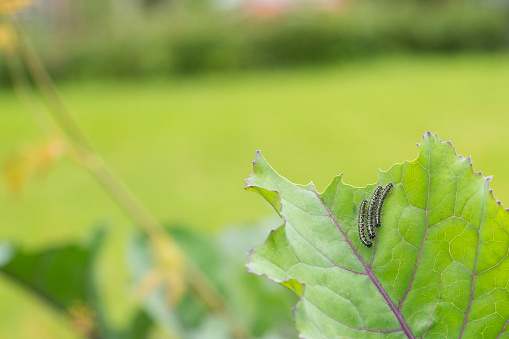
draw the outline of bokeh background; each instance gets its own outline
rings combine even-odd
[[[249,247],[263,241],[269,230],[281,224],[270,207],[257,195],[243,191],[243,180],[251,174],[255,150],[260,150],[272,166],[292,182],[304,184],[313,181],[321,192],[336,175],[343,173],[345,182],[359,187],[376,182],[379,169],[386,170],[393,164],[415,159],[421,135],[429,130],[445,141],[451,140],[459,154],[472,156],[474,169],[495,178],[490,184],[496,198],[509,207],[509,1],[354,0],[38,0],[15,15],[15,21],[22,26],[55,81],[65,103],[98,150],[121,179],[161,222],[183,228],[209,239],[222,239],[221,247],[237,249],[233,256],[244,256]],[[43,172],[26,180],[20,192],[9,191],[9,176],[0,188],[0,240],[19,244],[29,250],[86,239],[98,223],[108,224],[108,237],[99,258],[98,278],[104,302],[114,324],[124,324],[138,305],[126,265],[126,242],[136,228],[88,173],[65,157]],[[12,281],[0,275],[0,338],[81,338],[67,319]],[[6,169],[13,154],[48,141],[48,137],[40,133],[14,91],[3,57],[0,61],[0,156]],[[281,287],[274,294],[284,294],[289,306],[281,321],[291,326],[291,306],[298,300]],[[242,245],[224,240],[234,231],[249,239]],[[274,336],[296,338],[296,333],[289,331]],[[245,256],[239,263],[239,271],[244,271]],[[155,337],[169,337],[162,330]]]

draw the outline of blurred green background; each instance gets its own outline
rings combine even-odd
[[[275,213],[256,195],[243,192],[243,180],[251,173],[255,150],[260,150],[273,167],[292,182],[305,184],[312,180],[321,192],[336,174],[343,173],[345,182],[360,187],[377,181],[377,169],[386,170],[393,164],[416,158],[416,145],[425,131],[435,132],[444,141],[451,140],[459,154],[471,156],[475,170],[495,177],[490,184],[496,198],[509,205],[509,52],[509,19],[507,2],[436,1],[330,2],[276,2],[212,3],[197,0],[180,3],[152,2],[133,2],[131,6],[112,1],[79,2],[58,15],[48,10],[49,2],[41,1],[17,15],[58,84],[62,97],[91,140],[113,169],[160,220],[168,224],[179,224],[210,238],[231,229],[248,228]],[[11,195],[3,184],[0,189],[0,239],[13,241],[31,249],[87,238],[96,223],[109,223],[108,237],[99,261],[99,284],[114,323],[124,323],[136,306],[125,265],[126,240],[135,228],[88,173],[65,158],[45,173],[30,180],[19,195]],[[2,278],[0,282],[0,338],[79,338],[67,322],[13,282]],[[3,59],[0,63],[0,157],[4,159],[24,146],[41,142],[46,138],[37,130],[10,85]],[[279,226],[278,220],[267,219],[265,230]]]

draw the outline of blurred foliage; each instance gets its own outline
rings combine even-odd
[[[109,330],[103,317],[103,310],[99,299],[94,277],[94,267],[104,234],[104,228],[95,233],[89,245],[69,244],[44,249],[34,252],[28,252],[17,246],[6,244],[1,244],[0,251],[3,255],[3,260],[0,260],[0,273],[11,279],[15,282],[24,286],[32,293],[40,297],[51,306],[67,315],[73,324],[76,331],[84,336],[92,338],[108,336]]]
[[[5,159],[4,172],[5,183],[8,190],[13,193],[20,193],[25,183],[33,176],[45,172],[54,164],[63,157],[67,150],[66,144],[62,139],[55,137],[51,137],[39,144],[30,145],[18,150]]]
[[[4,23],[0,23],[0,50],[7,50],[12,49],[16,46],[17,40],[14,32],[13,31],[12,27]]]
[[[505,6],[469,1],[410,1],[395,0],[378,2],[357,1],[339,9],[326,11],[317,8],[301,7],[274,16],[262,17],[251,15],[246,11],[185,10],[176,6],[157,5],[155,10],[135,14],[105,12],[94,19],[94,25],[88,25],[88,20],[67,29],[49,30],[34,29],[42,56],[51,73],[56,79],[113,78],[184,75],[214,71],[233,71],[247,69],[278,67],[289,67],[306,64],[320,64],[369,57],[391,53],[454,53],[470,51],[489,51],[505,49],[509,46],[509,10]],[[4,85],[8,83],[4,66],[0,62],[0,79]]]
[[[97,283],[95,264],[100,257],[99,252],[104,234],[104,228],[96,231],[89,245],[67,244],[29,252],[9,244],[0,244],[0,273],[27,288],[27,290],[67,316],[76,331],[87,338],[148,338],[155,329],[159,328],[172,338],[202,338],[205,332],[207,338],[232,338],[245,337],[231,332],[232,326],[232,316],[247,329],[247,337],[266,338],[290,338],[295,336],[290,309],[297,299],[288,291],[246,273],[244,264],[247,260],[246,250],[256,242],[261,240],[267,231],[266,224],[257,227],[228,230],[214,238],[203,236],[187,227],[173,227],[168,230],[192,259],[213,282],[224,296],[231,310],[232,314],[213,314],[200,299],[190,292],[186,293],[174,309],[165,299],[167,285],[156,283],[151,285],[149,289],[140,294],[138,289],[146,287],[141,284],[153,271],[155,264],[150,242],[140,233],[133,235],[128,248],[127,264],[131,270],[135,295],[141,306],[123,329],[117,329],[110,323],[107,309],[102,306],[100,287]]]
[[[292,307],[297,300],[290,292],[283,289],[275,289],[271,284],[246,274],[244,265],[247,260],[246,250],[254,245],[256,239],[262,240],[267,227],[262,224],[257,227],[225,230],[214,238],[207,237],[184,226],[174,226],[168,229],[171,235],[218,289],[227,302],[232,314],[215,315],[198,299],[191,293],[186,293],[173,313],[166,307],[164,296],[164,283],[153,284],[149,290],[143,291],[141,300],[145,311],[164,328],[168,331],[178,331],[177,335],[184,338],[200,338],[199,334],[206,328],[215,328],[208,333],[207,338],[227,338],[238,337],[238,333],[230,333],[231,325],[231,316],[245,326],[250,337],[265,338],[273,334],[278,338],[290,338],[296,335],[288,307]],[[141,288],[146,277],[151,275],[154,264],[149,243],[144,235],[137,234],[132,237],[128,250],[128,261],[136,293]]]
[[[8,15],[19,10],[24,8],[29,5],[33,1],[29,0],[1,0],[0,3],[0,14]]]

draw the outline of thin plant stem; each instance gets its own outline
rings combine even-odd
[[[4,49],[3,52],[11,79],[13,83],[13,87],[21,102],[25,107],[25,111],[29,113],[31,118],[42,132],[48,134],[53,134],[57,132],[55,130],[46,119],[42,119],[45,113],[33,95],[33,92],[27,78],[25,71],[18,55],[14,48],[12,49]]]
[[[92,146],[82,131],[69,113],[44,66],[35,52],[23,35],[19,27],[15,26],[16,28],[18,40],[18,47],[30,74],[34,80],[38,88],[46,100],[53,117],[65,134],[73,141],[80,146],[91,151],[93,150]]]

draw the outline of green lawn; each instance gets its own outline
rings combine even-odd
[[[334,67],[301,70],[201,77],[188,80],[71,84],[61,85],[61,92],[68,105],[109,164],[158,218],[167,223],[180,222],[209,233],[231,224],[245,224],[272,213],[267,204],[254,194],[243,191],[243,181],[251,172],[255,149],[260,149],[268,161],[284,176],[294,182],[305,184],[312,180],[321,192],[336,174],[343,173],[346,182],[360,187],[377,181],[377,169],[386,170],[392,163],[415,159],[417,152],[416,146],[425,130],[435,132],[444,140],[452,140],[459,154],[471,155],[475,170],[495,176],[490,185],[505,207],[509,204],[509,55],[420,58],[400,57]],[[94,224],[105,220],[111,224],[110,238],[101,269],[101,283],[105,284],[108,306],[112,308],[118,322],[123,321],[132,304],[124,270],[120,267],[124,257],[124,243],[132,225],[102,191],[92,177],[71,162],[63,161],[46,174],[31,181],[21,196],[9,198],[4,187],[0,187],[1,219],[1,238],[21,242],[32,248],[86,237]],[[0,337],[33,338],[69,338],[70,330],[59,318],[25,296],[20,289],[2,279],[0,283]],[[0,90],[0,154],[2,158],[23,144],[41,141],[43,137],[24,113],[12,92]]]

